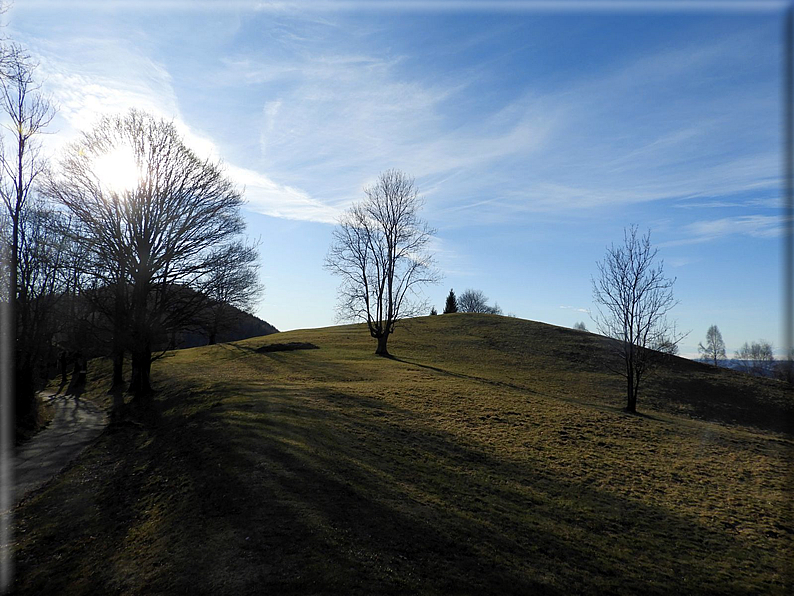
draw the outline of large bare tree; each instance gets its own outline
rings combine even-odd
[[[123,115],[106,117],[70,147],[59,164],[59,175],[50,181],[48,191],[72,212],[83,227],[91,253],[92,271],[108,287],[117,288],[110,315],[115,318],[115,334],[123,334],[123,346],[132,355],[132,378],[129,389],[138,399],[151,394],[150,367],[157,349],[167,343],[170,331],[187,326],[206,305],[205,289],[219,265],[217,247],[236,242],[245,228],[239,212],[243,199],[240,190],[225,176],[219,164],[198,158],[184,143],[173,124],[135,110]]]
[[[377,340],[376,354],[388,357],[387,341],[399,320],[426,312],[426,303],[418,298],[417,290],[420,285],[437,282],[440,276],[427,247],[435,231],[419,218],[419,212],[423,204],[413,178],[398,170],[392,169],[381,174],[375,184],[364,189],[365,198],[350,208],[341,218],[333,234],[333,241],[325,262],[326,269],[341,277],[339,311],[340,319],[365,321],[372,337]]]
[[[19,46],[11,45],[3,48],[0,63],[0,106],[5,116],[4,126],[7,130],[0,156],[0,195],[6,214],[9,266],[9,287],[14,339],[14,370],[17,419],[32,418],[35,414],[35,367],[40,356],[37,332],[34,328],[38,315],[34,314],[34,303],[41,304],[32,293],[34,280],[29,266],[41,257],[43,244],[37,241],[44,237],[34,227],[46,221],[36,216],[38,209],[29,209],[36,182],[46,165],[41,153],[40,136],[53,118],[54,110],[41,93],[34,76],[35,66]]]
[[[656,262],[657,250],[650,244],[650,231],[640,238],[637,234],[637,226],[632,226],[624,230],[624,241],[622,246],[611,245],[603,262],[598,262],[599,276],[592,280],[596,310],[594,319],[600,333],[614,339],[621,365],[615,370],[627,380],[627,411],[636,412],[637,395],[642,381],[654,359],[659,357],[659,348],[665,346],[668,352],[683,338],[675,331],[675,325],[668,322],[666,316],[677,303],[672,290],[675,279],[665,278],[662,261]]]

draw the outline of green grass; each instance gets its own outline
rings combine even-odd
[[[494,316],[448,315],[412,320],[389,341],[395,360],[374,357],[374,341],[358,326],[296,331],[229,344],[174,352],[153,366],[157,411],[143,423],[114,426],[67,472],[16,510],[17,593],[192,594],[341,594],[412,593],[785,594],[790,588],[794,526],[790,504],[793,395],[789,386],[674,358],[650,380],[639,400],[640,415],[625,414],[621,380],[604,372],[608,357],[601,337],[543,324]],[[258,346],[296,341],[316,344],[317,350],[257,353]],[[105,364],[89,372],[89,393],[98,397],[110,372]]]

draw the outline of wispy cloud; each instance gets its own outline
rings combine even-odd
[[[675,208],[684,209],[717,209],[734,208],[738,209],[757,208],[780,209],[781,205],[781,197],[775,197],[773,198],[756,198],[744,200],[736,200],[732,201],[720,200],[714,200],[699,202],[689,200],[673,205]]]
[[[544,105],[535,97],[527,96],[493,113],[482,115],[464,126],[449,120],[446,113],[450,106],[472,91],[477,80],[476,72],[469,77],[431,84],[398,75],[399,59],[378,59],[370,57],[323,57],[307,56],[292,64],[243,61],[233,63],[241,79],[253,84],[282,82],[290,90],[280,92],[265,103],[266,116],[261,133],[264,162],[275,171],[300,177],[315,196],[327,203],[345,203],[358,196],[360,189],[382,170],[391,167],[399,167],[421,179],[423,192],[435,202],[444,200],[437,187],[447,196],[456,189],[442,188],[438,180],[466,185],[468,176],[457,176],[461,171],[477,172],[481,181],[487,180],[481,169],[502,159],[539,150],[562,116],[553,105]]]
[[[258,118],[246,129],[212,137],[187,121],[182,114],[179,93],[165,58],[160,61],[110,34],[102,39],[73,38],[37,45],[48,90],[52,90],[67,132],[88,128],[102,112],[121,112],[134,105],[175,121],[195,149],[219,157],[223,148],[258,145],[260,153],[242,152],[231,157],[230,171],[250,190],[252,208],[273,216],[329,222],[382,170],[396,166],[416,176],[431,211],[445,215],[446,225],[464,224],[472,219],[497,223],[544,213],[587,216],[590,210],[669,200],[677,205],[727,203],[726,197],[755,192],[755,200],[768,200],[779,185],[779,144],[773,133],[764,132],[778,108],[765,89],[749,88],[675,94],[678,87],[696,87],[704,75],[739,66],[750,71],[755,57],[753,31],[741,38],[712,41],[627,58],[596,71],[558,80],[553,87],[533,83],[531,75],[518,81],[509,100],[483,101],[483,90],[500,82],[491,73],[493,56],[449,73],[379,41],[379,33],[351,28],[345,17],[303,20],[299,12],[287,10],[289,17],[268,32],[270,47],[258,46],[220,58],[221,69],[207,74],[222,87],[218,92],[259,99]],[[489,30],[478,31],[477,43],[489,43]],[[79,56],[79,62],[67,62],[61,55]]]
[[[562,305],[558,308],[566,310],[570,310],[587,314],[590,314],[590,310],[588,309],[583,308],[579,307],[565,306]]]
[[[758,238],[773,238],[781,236],[785,230],[785,219],[779,216],[761,215],[744,215],[711,220],[703,220],[695,222],[684,227],[681,232],[683,238],[667,241],[659,244],[660,247],[666,247],[701,243],[731,236],[744,236]]]
[[[59,43],[34,39],[28,41],[27,47],[38,64],[36,75],[42,82],[42,88],[57,109],[57,118],[53,126],[59,134],[46,137],[55,150],[64,143],[74,139],[79,132],[91,128],[103,114],[124,112],[134,107],[170,120],[179,118],[178,101],[173,89],[171,77],[165,66],[141,54],[124,42],[103,38],[73,37]]]
[[[712,237],[739,234],[757,237],[768,237],[779,236],[783,231],[783,218],[774,216],[760,215],[750,215],[707,221],[699,221],[688,226],[689,231],[700,237]]]
[[[769,194],[779,188],[779,145],[769,122],[776,121],[777,105],[756,88],[678,96],[674,91],[738,61],[750,70],[753,41],[752,32],[744,37],[674,49],[639,57],[604,72],[547,90],[529,85],[510,102],[468,115],[459,111],[489,80],[475,64],[455,77],[429,77],[427,71],[409,72],[405,57],[375,50],[337,53],[327,46],[291,55],[291,60],[264,59],[260,56],[239,56],[228,64],[240,81],[262,89],[267,96],[261,136],[264,163],[286,178],[298,176],[305,191],[325,204],[340,205],[358,197],[358,190],[382,169],[397,166],[417,176],[433,210],[468,218],[472,211],[494,223],[535,212],[584,214],[586,210],[665,200],[709,202],[714,198],[752,192]]]
[[[56,155],[64,144],[76,138],[80,131],[88,130],[97,123],[101,115],[123,113],[132,108],[141,109],[174,123],[187,145],[203,158],[222,160],[223,155],[217,143],[207,135],[189,125],[182,117],[178,99],[172,85],[172,79],[165,66],[138,54],[125,45],[104,39],[82,39],[71,43],[95,49],[83,55],[80,65],[63,60],[48,47],[34,47],[34,57],[39,61],[39,72],[44,82],[44,87],[58,109],[56,125],[60,134],[46,137],[49,151]],[[263,173],[228,163],[225,168],[232,181],[245,188],[249,210],[275,217],[331,223],[336,221],[338,210],[311,198],[301,189],[278,183]],[[278,104],[266,106],[265,113],[272,118],[278,113]]]
[[[288,219],[304,220],[328,223],[335,223],[339,215],[339,210],[313,199],[300,189],[278,184],[266,176],[255,171],[229,165],[226,169],[232,179],[245,187],[245,196],[247,200],[247,207],[253,211],[270,216]]]
[[[674,257],[674,258],[665,259],[665,263],[675,268],[685,267],[685,266],[700,262],[702,260],[698,258],[688,257]]]
[[[438,236],[432,236],[428,245],[428,251],[434,256],[437,265],[443,276],[462,278],[478,276],[480,273],[465,256],[453,248],[451,244]]]

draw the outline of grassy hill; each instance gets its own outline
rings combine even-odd
[[[360,325],[296,331],[234,343],[174,352],[154,366],[153,379],[158,390],[157,413],[143,423],[113,426],[69,471],[16,510],[17,593],[132,594],[406,594],[588,594],[785,594],[791,589],[794,534],[791,505],[792,389],[780,383],[673,358],[649,382],[639,399],[640,416],[625,414],[622,381],[604,372],[609,358],[604,339],[587,333],[505,317],[456,314],[411,320],[389,342],[395,359],[373,357],[374,342]],[[309,342],[320,349],[257,353],[263,344]],[[99,397],[107,370],[96,366],[88,377]]]

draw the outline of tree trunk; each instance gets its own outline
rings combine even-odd
[[[211,318],[208,331],[208,345],[215,345],[217,340],[217,334],[220,327],[220,308],[215,308],[210,311]]]
[[[131,351],[132,358],[130,391],[133,395],[136,402],[142,403],[147,402],[151,392],[151,388],[149,379],[151,363],[151,338],[147,313],[147,303],[149,292],[150,275],[142,263],[148,263],[149,246],[139,249],[141,263],[139,272],[135,277],[133,292],[133,311],[131,321]]]
[[[627,404],[626,411],[632,413],[636,413],[636,391],[633,376],[629,375],[627,379],[627,383],[628,399]]]
[[[122,419],[124,410],[124,395],[123,391],[120,387],[116,387],[112,392],[113,396],[113,400],[111,412],[111,419],[118,421]]]
[[[112,350],[113,358],[113,373],[111,391],[115,390],[123,385],[123,377],[124,343],[123,339],[125,326],[124,322],[125,312],[123,289],[121,272],[119,272],[119,278],[116,282],[114,292],[113,344]]]
[[[124,351],[119,349],[115,349],[113,355],[113,366],[112,385],[110,391],[111,392],[123,385],[123,369]]]
[[[128,391],[133,394],[135,400],[139,402],[146,402],[151,395],[152,391],[150,383],[151,355],[148,351],[142,351],[133,353],[132,358],[131,383]]]
[[[32,363],[28,362],[21,354],[17,353],[17,361],[15,364],[14,378],[15,394],[15,406],[14,408],[17,424],[29,428],[34,428],[38,422],[37,417],[38,417],[34,375]]]
[[[62,350],[59,356],[59,368],[61,376],[61,385],[66,385],[68,372],[67,367],[67,355],[65,350]]]
[[[385,333],[377,338],[377,348],[375,354],[381,356],[388,356],[390,355],[387,349],[388,333]]]

